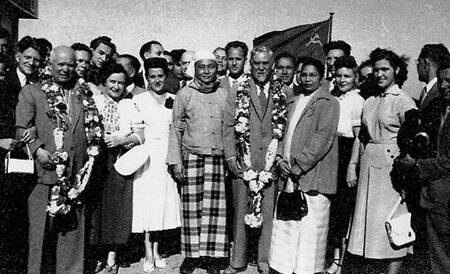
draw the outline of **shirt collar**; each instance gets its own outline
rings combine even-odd
[[[131,84],[126,87],[126,90],[127,94],[131,93],[132,91],[136,86],[134,83]]]
[[[401,90],[397,84],[392,85],[389,89],[384,92],[384,94],[386,94],[399,95],[401,91]]]
[[[228,76],[228,81],[229,79],[230,86],[232,86],[234,81],[237,81],[237,83],[242,83],[245,79],[245,75],[244,73],[242,74],[236,79],[235,79],[230,76]]]
[[[437,77],[434,77],[426,86],[426,92],[428,93],[437,82]]]
[[[25,74],[21,72],[19,68],[17,66],[16,71],[16,72],[18,76],[21,86],[22,87],[26,84],[27,78]]]

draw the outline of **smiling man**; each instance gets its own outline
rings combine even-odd
[[[186,257],[180,268],[180,273],[186,274],[191,273],[199,266],[201,257],[206,263],[208,273],[219,273],[219,259],[229,257],[229,242],[226,230],[226,211],[224,157],[224,148],[222,140],[222,123],[227,91],[219,86],[217,79],[217,61],[211,52],[199,51],[194,55],[195,76],[193,81],[179,91],[175,99],[173,113],[173,121],[170,134],[168,155],[167,160],[171,174],[181,185],[182,232],[181,239],[181,254]],[[173,125],[185,123],[184,131]]]
[[[69,130],[64,131],[63,148],[68,152],[67,175],[71,183],[79,169],[84,165],[84,161],[87,157],[86,138],[84,121],[84,113],[81,103],[76,96],[75,75],[76,64],[74,51],[70,47],[60,46],[53,49],[50,59],[51,63],[52,83],[51,87],[56,87],[57,91],[49,87],[43,91],[43,85],[39,83],[25,86],[19,94],[19,99],[16,109],[16,120],[17,136],[21,136],[26,128],[35,127],[37,137],[29,146],[31,152],[34,156],[37,176],[37,181],[28,199],[29,227],[29,245],[28,274],[41,273],[40,269],[55,269],[56,274],[71,273],[83,274],[85,231],[84,205],[75,205],[69,215],[57,216],[52,220],[61,220],[53,222],[51,230],[47,221],[47,206],[49,194],[57,179],[53,154],[56,150],[54,132],[55,127],[53,123],[57,118],[49,113],[50,106],[47,98],[46,91],[52,96],[63,96],[67,108],[58,119],[63,119],[68,125]],[[50,259],[42,254],[55,254],[55,260]]]
[[[215,56],[218,64],[218,68],[217,73],[219,79],[224,77],[226,75],[227,71],[227,58],[225,49],[221,47],[217,47],[213,52],[213,53]]]

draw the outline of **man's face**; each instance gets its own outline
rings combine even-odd
[[[98,47],[93,51],[92,59],[91,61],[97,68],[101,68],[105,62],[106,62],[111,59],[112,53],[112,49],[108,46],[102,43],[100,43]]]
[[[204,84],[209,84],[215,81],[216,80],[217,68],[217,64],[215,60],[203,59],[204,60],[200,60],[195,63],[195,77]]]
[[[448,105],[450,102],[450,68],[448,69],[443,70],[439,73],[439,77],[441,80],[441,86],[440,84],[441,91],[440,89],[441,94],[447,103]]]
[[[51,64],[52,72],[53,79],[56,83],[63,84],[67,83],[72,80],[73,76],[75,75],[75,71],[76,65],[75,56],[72,51],[67,50],[63,51],[56,52]]]
[[[181,62],[177,62],[179,63],[174,63],[174,65],[172,71],[173,75],[178,79],[180,80],[184,78],[183,68],[181,64]]]
[[[428,76],[427,63],[428,61],[424,58],[419,58],[416,63],[417,70],[418,74],[418,80],[422,82],[427,82],[428,80]]]
[[[148,68],[148,73],[147,78],[150,89],[156,93],[161,95],[161,94],[165,93],[165,90],[163,89],[166,77],[166,76],[163,69],[161,68],[150,68],[149,70]]]
[[[227,68],[227,59],[225,50],[219,49],[215,51],[214,54],[216,58],[218,66],[218,73],[222,73],[223,74],[226,72]]]
[[[16,56],[16,62],[17,60],[19,70],[27,76],[29,76],[35,74],[38,70],[41,65],[42,61],[42,56],[40,56],[39,52],[33,48],[30,47],[21,53],[17,53]]]
[[[293,81],[295,67],[295,64],[292,58],[280,58],[276,64],[275,67],[275,73],[279,79],[281,79],[285,85],[289,86]]]
[[[4,63],[0,63],[0,83],[4,81],[5,81],[6,73],[7,72],[6,68],[6,64]]]
[[[10,46],[7,39],[5,38],[0,38],[0,53],[1,53],[8,56],[10,51]]]
[[[334,64],[337,58],[344,56],[344,51],[340,49],[331,49],[328,53],[326,57],[326,61],[328,72],[331,73],[331,76],[334,77],[335,71]]]
[[[384,59],[375,62],[374,67],[374,75],[376,79],[377,83],[378,86],[384,90],[386,90],[395,84],[395,76],[396,72],[388,60]]]
[[[126,71],[129,78],[131,79],[135,76],[136,72],[132,65],[131,64],[130,60],[127,58],[117,58],[116,61],[116,63],[121,65],[125,70]]]
[[[228,51],[227,60],[229,72],[229,75],[234,78],[237,78],[243,74],[246,58],[246,56],[244,56],[244,52],[242,48],[238,47],[239,48],[230,48]]]
[[[164,50],[162,46],[158,44],[152,44],[150,50],[144,53],[144,58],[147,59],[157,57],[163,57],[163,54]]]
[[[358,84],[359,85],[365,83],[370,76],[372,73],[373,75],[373,68],[370,66],[364,66],[360,71],[360,75],[358,75],[358,80],[357,78]]]
[[[166,59],[168,67],[168,71],[172,71],[172,70],[174,66],[173,60],[172,56],[168,55],[164,55],[162,56]]]
[[[181,58],[181,61],[180,61],[183,73],[186,73],[187,70],[189,65],[193,60],[194,56],[195,53],[190,51],[185,51],[187,52],[184,52]]]
[[[258,52],[256,53],[255,53],[250,61],[251,69],[251,73],[254,80],[256,82],[259,84],[263,84],[270,80],[270,75],[271,77],[273,63],[268,52]]]
[[[75,71],[79,78],[83,78],[85,77],[89,66],[90,60],[90,53],[86,51],[82,50],[76,50],[75,53],[76,67]]]

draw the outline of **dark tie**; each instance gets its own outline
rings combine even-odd
[[[426,88],[425,86],[421,92],[419,99],[420,104],[422,104],[425,98],[427,89]]]
[[[259,86],[260,91],[259,94],[259,98],[261,107],[263,111],[266,109],[267,101],[266,94],[265,96],[264,90],[264,86]]]

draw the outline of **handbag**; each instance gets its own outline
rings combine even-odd
[[[125,176],[129,176],[133,174],[146,163],[150,156],[147,150],[145,145],[141,144],[133,147],[125,153],[118,158],[114,165],[115,169],[120,175]]]
[[[416,237],[414,232],[411,226],[411,213],[408,212],[403,214],[396,217],[393,217],[403,199],[400,196],[397,202],[391,211],[386,220],[385,225],[389,240],[391,244],[400,247],[407,245],[415,241]]]
[[[279,192],[277,199],[276,208],[276,220],[289,221],[293,220],[296,221],[300,221],[303,217],[307,215],[308,211],[307,201],[302,190],[294,190],[294,192]]]
[[[26,146],[28,157],[28,159],[23,159],[11,158],[11,151],[8,152],[5,158],[5,173],[20,173],[33,174],[34,172],[34,160],[30,151],[28,144]]]

